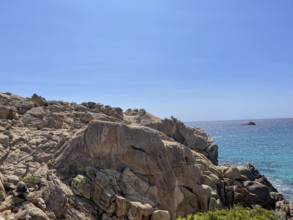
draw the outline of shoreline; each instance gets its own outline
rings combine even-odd
[[[6,207],[0,215],[1,217],[13,216],[18,219],[28,211],[31,216],[42,215],[44,220],[62,218],[72,219],[74,214],[77,219],[96,218],[108,219],[114,217],[118,219],[132,218],[137,219],[153,218],[163,216],[161,220],[175,219],[179,215],[183,216],[190,213],[229,208],[236,204],[250,207],[256,203],[266,209],[277,209],[283,213],[287,204],[283,197],[273,186],[270,181],[251,164],[239,166],[229,165],[218,165],[218,148],[213,139],[202,128],[189,128],[177,118],[161,119],[142,109],[129,109],[124,112],[120,107],[105,106],[99,103],[85,102],[80,104],[57,101],[48,101],[44,98],[35,94],[30,99],[8,93],[0,93],[0,128],[2,132],[0,138],[1,147],[0,182],[0,207]],[[19,199],[23,201],[14,206],[10,201]]]
[[[274,182],[276,186],[280,191],[284,192],[285,196],[289,201],[293,201],[293,181],[291,188],[290,177],[284,176],[284,172],[289,172],[288,175],[292,176],[293,174],[289,161],[284,164],[284,159],[291,151],[287,151],[293,143],[290,140],[290,131],[292,131],[293,119],[291,118],[280,118],[276,119],[256,119],[257,126],[249,127],[240,127],[240,124],[244,122],[243,120],[223,121],[195,122],[185,124],[192,126],[198,126],[202,127],[215,138],[215,143],[219,145],[219,155],[220,153],[219,162],[222,163],[231,163],[235,165],[238,165],[250,162],[256,166],[259,170]],[[282,152],[279,146],[287,146],[283,151],[288,153],[282,157]],[[233,151],[242,152],[242,154],[233,154]],[[282,160],[282,166],[277,163]],[[266,158],[267,162],[264,161],[260,158]],[[253,154],[249,154],[250,151],[254,152]],[[261,146],[269,146],[265,148]],[[270,155],[273,155],[272,159]]]

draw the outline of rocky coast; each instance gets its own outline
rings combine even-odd
[[[142,109],[130,109],[126,110],[92,102],[86,102],[79,104],[60,101],[48,101],[44,98],[35,94],[30,99],[9,93],[0,93],[0,220],[33,219],[39,220],[56,219],[90,220],[95,219],[135,219],[167,220],[192,213],[232,207],[235,203],[250,207],[257,204],[267,209],[276,210],[279,219],[291,219],[293,215],[293,203],[287,202],[268,180],[251,163],[236,167],[230,164],[218,165],[218,146],[213,143],[213,139],[200,128],[190,128],[175,118],[161,119]]]

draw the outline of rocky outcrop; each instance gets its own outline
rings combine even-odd
[[[130,205],[130,210],[132,202],[139,202],[151,206],[150,210],[155,210],[156,206],[164,210],[168,210],[171,215],[176,216],[177,212],[186,213],[185,206],[178,206],[183,202],[184,198],[181,188],[194,189],[193,191],[205,190],[205,181],[200,180],[204,172],[207,178],[214,181],[214,189],[207,186],[210,193],[205,200],[203,207],[199,203],[198,209],[208,209],[209,199],[213,196],[212,192],[214,192],[215,199],[219,199],[216,188],[217,182],[221,176],[221,171],[202,155],[185,146],[173,141],[162,141],[157,133],[154,133],[152,129],[138,125],[124,125],[120,123],[96,121],[91,124],[68,144],[60,155],[56,157],[55,167],[60,171],[62,176],[66,179],[72,179],[74,187],[78,192],[79,196],[83,194],[87,197],[85,188],[93,190],[91,199],[102,209],[106,212],[110,212],[115,215],[115,209],[108,208],[114,205],[111,198],[119,196],[123,196]],[[192,192],[196,200],[201,203],[200,199]],[[85,177],[81,179],[80,174],[85,175]],[[79,182],[85,182],[85,184],[76,184]],[[217,177],[213,176],[216,171]],[[89,175],[91,171],[94,175]]]
[[[255,122],[251,121],[250,122],[242,124],[242,125],[247,126],[255,126],[257,124]]]
[[[216,165],[218,164],[218,146],[213,143],[213,139],[205,133],[202,129],[198,128],[192,128],[186,127],[184,123],[180,121],[173,117],[170,119],[166,119],[162,120],[148,113],[143,109],[138,110],[136,109],[133,110],[129,109],[125,113],[127,116],[126,120],[127,120],[133,123],[134,122],[141,124],[145,126],[153,128],[167,135],[174,140],[192,149],[205,155],[209,159]]]
[[[250,164],[239,166],[225,165],[217,166],[218,147],[213,144],[213,140],[202,129],[186,127],[183,123],[174,118],[161,120],[142,109],[130,109],[123,113],[122,109],[91,102],[79,104],[59,101],[48,101],[42,97],[34,94],[31,98],[25,98],[8,93],[1,93],[0,98],[0,216],[6,219],[77,219],[174,219],[179,215],[228,207],[238,203],[248,206],[258,204],[269,209],[277,208],[280,214],[286,218],[292,215],[290,207],[269,181]]]
[[[293,202],[284,201],[284,200],[282,201],[278,201],[276,204],[276,211],[277,219],[279,220],[283,220],[292,219],[293,217]]]

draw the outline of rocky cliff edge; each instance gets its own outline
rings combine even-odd
[[[245,206],[260,205],[265,208],[278,210],[282,219],[291,218],[293,205],[284,200],[271,183],[250,164],[237,167],[229,164],[217,166],[218,148],[210,137],[201,128],[189,128],[175,118],[161,120],[142,109],[129,109],[125,112],[120,108],[115,108],[92,102],[78,104],[59,101],[49,101],[35,94],[29,99],[9,93],[0,93],[0,219],[45,219],[138,219],[166,220],[197,212],[230,207],[234,204],[241,204]]]

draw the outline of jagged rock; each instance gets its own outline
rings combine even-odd
[[[207,135],[202,129],[192,129],[187,127],[180,121],[174,118],[172,120],[168,119],[161,120],[154,122],[153,118],[150,120],[138,120],[146,126],[148,126],[158,130],[166,134],[173,139],[178,142],[188,147],[193,150],[198,151],[202,153],[215,164],[218,164],[217,158],[218,154],[218,149],[217,145],[212,145],[212,138]]]
[[[84,198],[79,196],[74,196],[70,197],[68,209],[67,209],[65,215],[64,213],[64,217],[65,219],[76,220],[80,220],[80,219],[84,220],[88,220],[101,219],[101,217],[98,213],[97,207],[95,204]],[[55,218],[50,218],[53,219]]]
[[[24,114],[29,110],[34,107],[35,107],[35,103],[31,101],[25,101],[23,102],[22,102],[20,106],[18,108],[18,113],[22,115],[23,114]]]
[[[87,107],[83,105],[78,104],[76,105],[75,106],[75,111],[85,112],[89,111],[89,107],[88,109]]]
[[[93,120],[94,118],[94,116],[90,113],[85,113],[81,115],[80,116],[80,120],[85,123],[87,123]]]
[[[48,104],[45,98],[42,97],[37,95],[38,94],[33,94],[31,98],[31,102],[32,101],[36,103],[40,106],[43,106],[48,105]]]
[[[22,102],[26,100],[25,98],[11,94],[7,93],[0,93],[0,120],[3,119],[11,120],[14,119],[18,119],[18,109]]]
[[[46,114],[42,107],[36,107],[34,108],[33,108],[26,112],[26,114],[28,114],[34,116],[34,117],[42,120],[46,115]]]
[[[13,118],[11,116],[12,112],[11,114],[11,108],[4,106],[0,105],[0,119],[9,119]]]
[[[288,220],[293,218],[293,202],[284,201],[284,200],[282,201],[278,201],[276,204],[276,211],[277,219],[280,220]]]
[[[46,115],[46,114],[42,108],[43,107],[36,107],[27,111],[21,118],[22,123],[26,126],[30,126],[35,127],[39,129],[45,127],[45,126],[47,123],[47,121],[43,119]]]
[[[119,174],[115,175],[110,175],[103,172],[94,172],[99,181],[97,183],[101,187],[95,188],[94,195],[100,195],[96,192],[111,186],[114,191],[102,192],[107,202],[108,206],[110,198],[117,193],[122,193],[129,200],[135,200],[143,203],[147,203],[155,207],[160,203],[160,207],[166,209],[171,213],[175,213],[178,206],[185,198],[178,185],[184,183],[191,187],[193,186],[192,177],[200,181],[200,176],[205,168],[200,165],[196,166],[187,163],[196,163],[196,159],[190,149],[174,142],[162,142],[159,135],[144,127],[128,126],[117,123],[101,122],[94,122],[86,129],[84,135],[73,139],[69,147],[56,160],[56,168],[62,168],[63,173],[68,173],[73,165],[78,173],[85,169],[86,163],[90,158],[95,160],[97,165],[101,168],[108,169],[108,168],[120,170],[123,166],[129,166],[120,175],[118,180]],[[204,185],[199,185],[198,188],[194,189],[195,193],[200,192],[197,196],[205,201],[201,204],[207,211],[208,207],[208,200],[212,195],[212,191],[215,191]],[[121,191],[117,190],[110,185],[116,181]],[[176,170],[180,168],[187,171],[183,175]],[[174,170],[170,164],[174,165],[178,164],[180,166]],[[95,198],[94,201],[101,203],[102,199]],[[182,183],[177,181],[176,174],[181,179]],[[178,158],[178,154],[183,156]],[[82,149],[78,146],[84,146]],[[174,150],[179,152],[175,154]],[[99,205],[105,207],[105,204]],[[191,181],[187,180],[191,177]],[[210,167],[213,167],[210,162]]]
[[[55,113],[63,112],[61,111],[63,110],[61,105],[56,103],[57,104],[49,104],[47,108],[50,112]]]
[[[100,109],[101,112],[105,114],[114,118],[116,118],[122,120],[123,118],[123,110],[120,108],[113,108],[107,105],[106,106],[102,106]]]
[[[146,110],[145,109],[141,109],[138,111],[138,115],[141,117],[145,115],[146,115]]]
[[[0,171],[0,215],[7,219],[15,219],[15,217],[38,219],[89,219],[175,219],[178,215],[185,216],[190,213],[231,207],[235,203],[246,205],[258,204],[268,208],[274,208],[277,201],[285,202],[283,198],[266,178],[259,173],[251,164],[237,167],[230,165],[217,166],[218,146],[213,143],[213,139],[200,128],[189,128],[173,117],[162,120],[142,109],[130,109],[123,113],[122,109],[91,102],[79,104],[59,101],[47,101],[39,96],[29,99],[6,93],[0,93]],[[277,203],[277,209],[287,217],[292,216],[292,205],[285,203]]]
[[[22,102],[26,101],[26,98],[13,94],[9,93],[0,93],[0,103],[1,105],[12,106],[16,106],[16,107],[20,106]]]
[[[209,158],[215,165],[218,165],[218,145],[214,144],[209,145],[206,149],[206,153],[203,154],[206,155],[208,159]]]
[[[19,209],[18,213],[15,214],[15,218],[18,219],[26,219],[43,220],[49,220],[49,219],[45,213],[40,209],[36,207],[31,203],[26,203]]]
[[[50,128],[54,128],[58,129],[62,128],[63,124],[63,119],[59,116],[61,115],[55,114],[53,112],[53,114],[47,117],[46,118],[47,122],[46,127]]]
[[[73,195],[73,194],[69,188],[63,183],[54,175],[51,175],[47,186],[45,190],[44,191],[44,200],[49,211],[53,211],[55,213],[56,217],[60,217],[65,213],[68,203],[68,196]]]
[[[255,179],[255,177],[251,171],[247,166],[239,166],[238,169],[242,177],[243,175],[247,180],[254,181]]]
[[[82,175],[77,175],[72,181],[72,182],[71,186],[74,193],[74,194],[85,197],[85,198],[89,199],[91,198],[92,190],[92,185],[88,183],[90,182],[89,179]]]
[[[4,147],[8,147],[9,143],[9,136],[6,135],[2,133],[0,133],[0,145],[1,143]]]
[[[256,195],[257,199],[254,201],[256,205],[257,204],[261,205],[261,206],[266,208],[270,208],[275,206],[275,203],[272,198],[270,194],[269,188],[261,183],[253,182],[252,184],[248,184],[246,188],[250,194]],[[244,183],[244,187],[245,185],[247,183]]]
[[[125,114],[130,116],[134,116],[138,114],[138,109],[127,109],[125,112]]]

